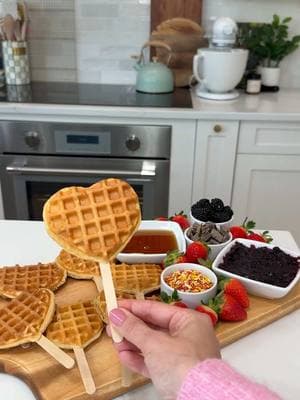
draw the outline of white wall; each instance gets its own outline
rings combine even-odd
[[[77,79],[81,82],[100,83],[119,83],[130,84],[135,82],[134,62],[130,56],[134,54],[138,54],[142,45],[148,40],[150,28],[150,0],[28,0],[32,20],[30,38],[31,60],[33,79],[38,80],[48,80],[73,81]],[[281,16],[292,16],[291,33],[300,33],[300,0],[204,0],[203,21],[204,26],[208,26],[209,17],[223,15],[230,16],[241,22],[254,21],[270,21],[273,14],[277,13]],[[282,63],[281,87],[289,87],[300,88],[300,49]]]

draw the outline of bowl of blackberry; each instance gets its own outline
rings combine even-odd
[[[201,224],[209,222],[209,223],[213,223],[217,226],[225,229],[229,229],[232,225],[234,219],[234,215],[233,211],[229,205],[225,205],[221,199],[217,198],[210,199],[203,198],[193,204],[191,208],[189,216],[191,223],[196,223]]]

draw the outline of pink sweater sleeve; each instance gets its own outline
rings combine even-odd
[[[217,359],[211,359],[198,364],[189,371],[181,387],[177,400],[257,400],[281,400],[278,396],[263,386],[252,382],[238,373],[225,362]]]

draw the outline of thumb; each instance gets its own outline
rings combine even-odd
[[[112,310],[109,314],[109,318],[111,322],[116,328],[121,335],[130,342],[139,348],[143,352],[148,350],[155,340],[156,332],[148,326],[140,319],[127,310],[122,308],[118,308]]]

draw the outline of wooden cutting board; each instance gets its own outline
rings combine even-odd
[[[151,0],[151,32],[162,22],[169,19],[179,17],[191,19],[201,25],[202,9],[202,0]]]
[[[0,370],[19,377],[29,384],[39,400],[54,400],[58,399],[69,400],[80,400],[95,399],[104,400],[109,399],[149,382],[144,378],[135,374],[131,387],[122,387],[120,367],[116,353],[109,338],[104,332],[101,337],[86,349],[87,358],[98,390],[94,395],[90,396],[85,393],[77,367],[67,370],[61,366],[44,351],[34,344],[25,349],[21,347],[0,352]],[[276,320],[300,307],[300,284],[289,295],[280,300],[270,300],[254,297],[250,297],[250,307],[247,320],[240,323],[220,323],[217,328],[217,334],[222,347]],[[84,281],[74,280],[69,278],[66,284],[56,292],[56,304],[70,304],[79,300],[83,301],[93,298],[97,293],[94,284],[90,281]],[[5,304],[6,300],[0,300],[0,307]]]

